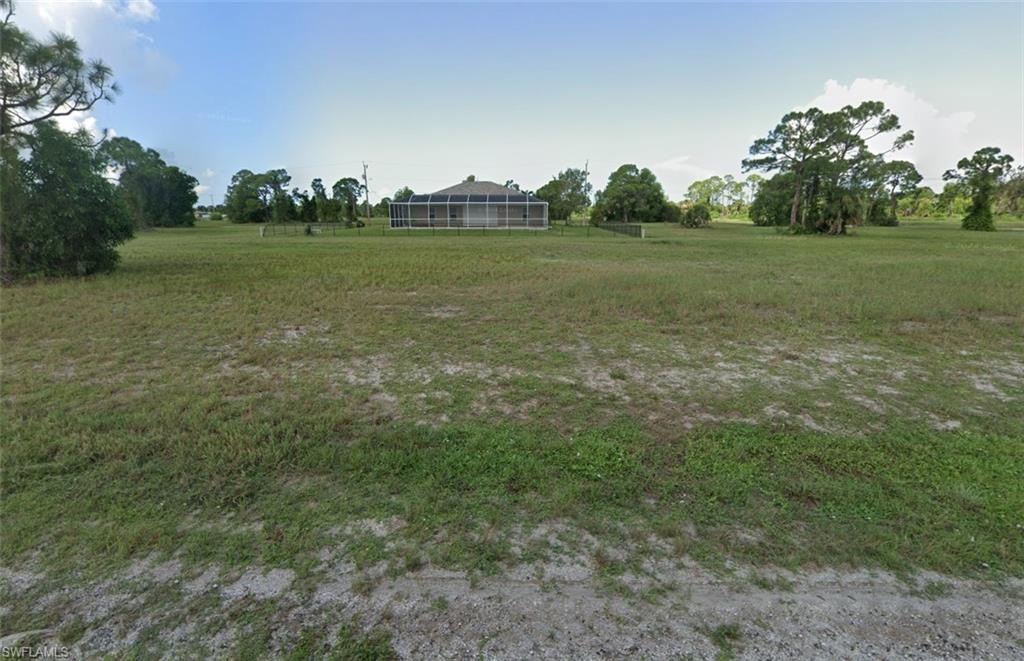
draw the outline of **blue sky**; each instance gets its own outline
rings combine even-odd
[[[319,175],[327,182],[361,173],[361,161],[368,162],[374,199],[407,184],[419,192],[441,188],[470,175],[537,188],[560,169],[582,166],[588,159],[598,189],[617,165],[629,162],[653,168],[672,199],[681,199],[690,181],[715,174],[736,174],[752,140],[766,133],[786,110],[812,105],[828,108],[871,97],[886,101],[919,136],[915,146],[903,154],[916,162],[930,184],[939,188],[941,172],[978,147],[995,144],[1020,159],[1024,153],[1024,11],[1020,3],[820,4],[364,4],[257,2],[155,2],[148,0],[61,2],[47,0],[20,3],[15,20],[40,35],[53,28],[77,36],[87,54],[100,56],[112,65],[124,91],[117,101],[76,120],[91,128],[107,128],[158,149],[201,180],[203,203],[220,197],[235,170],[286,167],[300,188]]]

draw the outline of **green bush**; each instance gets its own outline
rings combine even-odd
[[[683,210],[679,205],[671,202],[666,202],[663,214],[662,221],[668,223],[677,223],[682,222],[683,216]]]
[[[982,231],[995,231],[994,217],[992,213],[990,204],[987,196],[981,196],[980,201],[974,200],[968,213],[962,220],[962,228],[967,230]]]
[[[83,275],[112,269],[118,261],[117,246],[133,236],[133,224],[123,200],[114,185],[105,178],[101,160],[97,157],[89,136],[84,133],[68,134],[51,122],[37,124],[35,132],[28,140],[30,151],[27,158],[21,159],[10,149],[5,149],[2,163],[5,206],[2,218],[3,279],[37,275]]]
[[[710,224],[711,218],[711,212],[708,206],[702,203],[697,203],[682,211],[680,222],[683,227],[694,228],[706,227]]]

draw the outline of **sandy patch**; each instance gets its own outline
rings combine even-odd
[[[258,569],[252,568],[245,572],[238,580],[222,589],[222,593],[227,600],[234,600],[249,596],[259,599],[275,598],[283,594],[291,586],[296,574],[290,569],[273,569],[265,573]]]

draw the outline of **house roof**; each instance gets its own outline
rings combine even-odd
[[[434,195],[515,195],[521,194],[520,191],[489,181],[467,181],[433,192]]]
[[[462,183],[428,194],[420,194],[414,195],[406,202],[413,203],[525,203],[543,203],[543,201],[532,194],[528,194],[490,181],[471,181]]]

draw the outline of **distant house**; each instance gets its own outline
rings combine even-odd
[[[467,228],[548,229],[548,204],[535,196],[488,181],[472,181],[455,185],[430,194],[413,195],[408,200],[390,203],[390,228],[436,228],[446,229]]]

